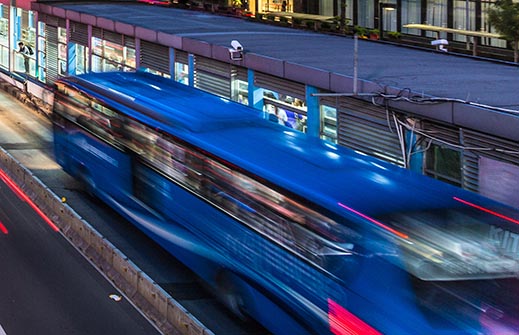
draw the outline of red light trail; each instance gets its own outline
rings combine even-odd
[[[8,231],[4,224],[1,221],[0,223],[0,232],[1,232],[6,235],[8,234]]]
[[[358,211],[339,202],[338,205],[359,216],[369,221],[386,230],[402,238],[407,239],[408,239],[408,235],[404,233],[398,231],[374,219]]]
[[[53,223],[41,209],[36,206],[36,205],[23,191],[1,168],[0,170],[0,177],[10,188],[14,193],[24,201],[28,203],[29,205],[54,231],[58,232],[59,228]],[[5,232],[3,231],[0,226],[0,231]]]
[[[491,210],[486,208],[456,197],[453,197],[453,199],[468,206],[472,207],[479,210],[490,214],[500,218],[516,224],[519,224],[519,220],[515,219],[509,217]]]

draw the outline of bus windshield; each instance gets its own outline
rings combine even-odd
[[[460,207],[456,206],[452,208],[421,211],[395,213],[377,218],[391,227],[407,234],[408,238],[399,240],[399,246],[403,256],[403,264],[410,273],[423,280],[435,281],[450,280],[491,279],[513,277],[519,276],[519,225],[517,219],[517,213],[509,216],[502,214],[510,210],[506,208],[488,209],[481,207],[466,206]]]

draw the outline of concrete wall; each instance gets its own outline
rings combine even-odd
[[[215,335],[202,324],[120,251],[83,219],[69,206],[65,203],[26,168],[24,167],[5,150],[0,147],[0,169],[4,170],[22,189],[33,201],[59,228],[61,234],[101,272],[145,315],[165,334],[184,335]]]

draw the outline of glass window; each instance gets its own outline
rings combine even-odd
[[[265,117],[274,122],[278,122],[280,124],[306,133],[306,127],[307,117],[306,115],[307,109],[305,101],[294,97],[265,89],[263,91],[263,99],[264,105],[263,110],[265,113]]]
[[[426,153],[425,158],[425,169],[424,173],[432,177],[457,186],[461,186],[461,155],[459,151],[433,144]]]
[[[46,64],[46,59],[45,28],[45,23],[40,21],[38,24],[37,54],[38,66],[37,77],[40,81],[45,82],[46,80],[46,70],[45,72]]]
[[[418,24],[422,23],[420,13],[421,15],[421,2],[414,0],[402,0],[402,22],[407,23],[418,23]],[[420,29],[411,29],[402,27],[402,32],[409,34],[418,35],[422,34]]]
[[[123,46],[108,41],[104,41],[104,57],[107,61],[107,67],[105,71],[122,69],[123,63],[124,63],[124,59]]]
[[[459,0],[454,2],[453,17],[453,28],[459,29],[470,30],[475,30],[475,6],[473,2],[469,1]],[[466,42],[467,36],[464,35],[454,34],[453,39],[462,42]]]
[[[8,19],[4,16],[8,15],[9,7],[4,5],[5,4],[0,4],[0,62],[0,66],[5,69],[9,69],[9,50],[10,52],[9,43],[9,26]]]
[[[133,70],[136,68],[136,60],[135,49],[123,46],[119,44],[108,41],[106,41],[96,37],[92,37],[92,71],[97,72],[117,71],[124,70],[124,71]]]
[[[186,85],[189,85],[189,67],[188,65],[183,63],[175,62],[175,81],[179,82]]]
[[[362,27],[374,27],[374,1],[359,1],[358,6],[359,6],[358,21],[358,25]]]
[[[66,44],[67,42],[67,33],[66,28],[58,27],[58,42]]]
[[[447,11],[448,7],[447,4],[447,0],[427,0],[427,18],[425,23],[436,26],[447,27]],[[429,37],[436,38],[438,33],[428,31],[426,34]],[[440,38],[446,38],[446,33],[440,33]]]
[[[248,105],[248,82],[236,79],[234,79],[233,81],[232,79],[231,90],[231,99],[245,105]]]
[[[78,44],[76,44],[75,47],[76,52],[76,56],[75,73],[78,74],[83,74],[88,72],[88,47]]]
[[[489,7],[493,6],[494,2],[482,1],[481,8],[482,6],[481,13],[481,23],[482,31],[485,31],[493,33],[497,33],[494,27],[488,25],[488,14],[487,14]],[[496,47],[506,48],[507,44],[505,40],[492,38],[481,38],[481,44]]]
[[[14,37],[12,44],[14,51],[14,71],[25,73],[31,76],[35,76],[36,72],[36,54],[35,50],[36,46],[36,31],[35,26],[34,13],[20,8],[14,8],[13,9],[13,18],[15,26],[15,31],[11,32]],[[20,52],[18,43],[22,41],[25,45],[22,52]]]
[[[66,76],[67,74],[67,58],[68,54],[67,47],[66,29],[61,27],[58,27],[58,74],[61,76]]]
[[[292,12],[293,8],[293,0],[258,0],[258,7],[260,12],[281,12],[279,11],[288,12]]]
[[[383,30],[387,32],[388,31],[397,31],[397,17],[399,14],[397,10],[396,9],[396,2],[392,1],[387,1],[383,3],[384,5],[380,4],[378,5],[382,6],[382,17]],[[395,6],[393,7],[389,7],[389,5],[385,5],[386,4],[391,4]],[[377,16],[379,15],[378,13]]]
[[[136,54],[135,49],[130,48],[126,46],[123,50],[123,55],[125,66],[125,70],[134,69],[136,68]]]
[[[336,108],[331,106],[321,105],[321,114],[320,112],[321,120],[321,138],[332,142],[337,143],[337,112]]]

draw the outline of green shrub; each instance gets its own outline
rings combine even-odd
[[[331,24],[327,22],[321,22],[320,27],[322,29],[327,30],[331,28]]]
[[[305,26],[310,29],[314,29],[315,25],[315,22],[311,20],[307,20],[306,22],[305,20]]]

